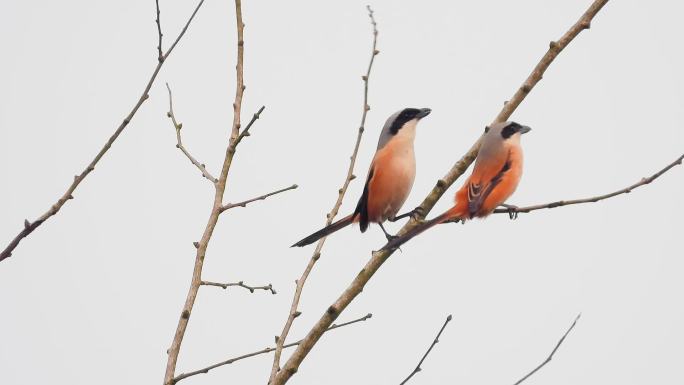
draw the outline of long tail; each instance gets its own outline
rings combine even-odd
[[[345,227],[353,222],[353,215],[349,215],[312,234],[295,243],[290,247],[302,247],[310,244],[315,242],[320,239],[341,229]]]
[[[461,217],[456,210],[456,206],[442,214],[415,227],[404,234],[388,242],[381,250],[391,250],[396,249],[414,237],[422,233],[432,227],[448,220]]]

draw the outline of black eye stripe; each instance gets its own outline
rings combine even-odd
[[[393,135],[397,134],[397,133],[405,123],[415,118],[418,113],[420,113],[420,110],[413,108],[405,108],[397,117],[392,123],[390,127],[390,133]]]
[[[507,139],[516,133],[519,132],[522,127],[521,125],[515,122],[510,122],[501,132],[501,136],[505,139]]]

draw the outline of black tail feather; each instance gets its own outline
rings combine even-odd
[[[341,219],[318,231],[306,237],[292,245],[291,247],[302,247],[313,243],[320,239],[337,231],[343,228],[352,223],[353,214]]]

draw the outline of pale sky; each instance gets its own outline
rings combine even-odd
[[[682,232],[684,169],[679,166],[650,185],[601,203],[534,212],[513,221],[502,215],[462,225],[442,225],[416,238],[392,256],[340,318],[339,323],[373,312],[373,319],[326,334],[293,377],[291,384],[397,384],[410,373],[449,313],[455,317],[411,384],[511,384],[541,362],[580,311],[583,317],[551,362],[526,384],[675,384],[684,382],[684,334]],[[175,147],[175,131],[166,116],[168,105],[164,81],[173,86],[175,107],[188,149],[217,175],[227,142],[234,94],[235,27],[233,2],[207,0],[185,37],[165,65],[147,101],[128,128],[62,211],[20,244],[12,258],[0,263],[0,369],[3,384],[161,384],[167,355],[191,277],[196,242],[205,228],[214,189]],[[272,283],[279,294],[202,287],[179,359],[178,374],[272,345],[286,318],[297,280],[314,248],[292,249],[288,245],[321,227],[345,174],[361,114],[363,82],[372,37],[364,2],[244,2],[245,24],[245,121],[263,104],[267,108],[237,152],[225,201],[238,202],[297,182],[301,188],[223,214],[207,253],[203,278],[221,282]],[[34,219],[50,207],[92,158],[135,102],[156,64],[155,1],[8,1],[0,5],[0,180],[0,243],[3,248],[19,231],[25,218]],[[684,152],[681,112],[684,101],[683,7],[680,2],[611,1],[558,58],[511,119],[534,128],[523,140],[526,162],[522,183],[509,203],[524,205],[597,195],[623,188],[662,168]],[[386,117],[403,107],[430,107],[434,112],[418,125],[416,182],[404,209],[414,208],[480,134],[546,51],[550,40],[559,38],[587,8],[591,1],[498,0],[485,2],[373,1],[379,28],[378,55],[370,81],[370,111],[355,174],[364,176]],[[376,225],[365,234],[352,227],[331,236],[308,282],[289,341],[302,338],[385,239]],[[265,354],[186,380],[182,384],[266,384],[273,356]],[[160,1],[167,48],[196,3]],[[352,211],[364,185],[361,177],[352,183],[340,214]],[[449,207],[460,179],[437,205],[431,216]]]

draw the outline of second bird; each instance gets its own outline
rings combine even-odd
[[[365,232],[371,222],[378,223],[388,240],[394,238],[385,231],[382,223],[386,220],[394,221],[406,215],[396,216],[411,191],[415,176],[416,168],[414,149],[414,143],[416,132],[416,127],[419,121],[432,111],[428,108],[406,108],[397,112],[388,118],[381,132],[376,152],[370,167],[362,194],[353,213],[310,235],[292,245],[300,247],[310,244],[352,223],[359,222],[361,232]]]

